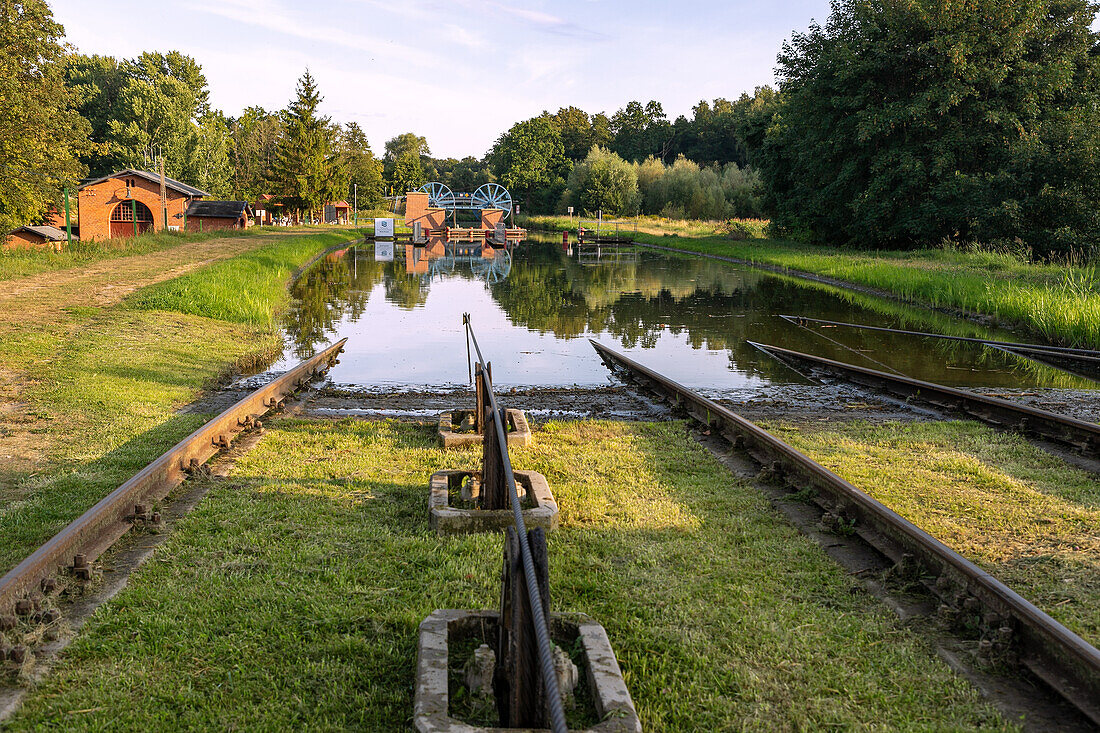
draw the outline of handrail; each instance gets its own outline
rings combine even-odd
[[[509,490],[522,559],[528,594],[538,646],[538,653],[544,688],[547,697],[551,726],[554,733],[567,733],[567,727],[550,645],[550,636],[535,571],[533,556],[529,543],[520,501],[507,447],[507,434],[492,390],[491,379],[479,345],[473,332],[469,313],[463,313],[463,322],[469,338],[472,342],[482,368],[479,372],[483,381],[484,391],[492,415],[503,465],[506,484]]]

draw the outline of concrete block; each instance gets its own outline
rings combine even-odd
[[[449,643],[450,635],[475,634],[486,640],[495,639],[499,616],[497,612],[485,610],[437,610],[420,623],[417,656],[417,672],[414,696],[414,728],[421,733],[503,733],[517,729],[476,727],[450,717],[448,681]],[[552,614],[550,621],[551,636],[559,645],[570,646],[579,638],[585,654],[588,687],[592,692],[597,714],[601,722],[587,729],[584,733],[641,733],[642,727],[604,628],[585,614]]]
[[[469,476],[480,478],[479,472],[454,470],[432,473],[429,489],[429,507],[430,525],[441,536],[455,534],[501,531],[515,524],[512,509],[500,510],[463,509],[450,507],[450,491],[459,487],[463,479]],[[524,522],[529,530],[539,526],[549,532],[558,526],[558,507],[544,475],[536,472],[516,470],[514,474],[521,496],[525,492],[535,506],[523,511]]]
[[[471,409],[456,409],[444,413],[440,415],[438,433],[445,449],[473,445],[480,445],[482,441],[481,433],[467,432],[457,432],[455,428],[471,418],[475,411]],[[523,411],[507,408],[506,415],[508,432],[507,441],[509,446],[527,446],[533,438],[529,424]]]

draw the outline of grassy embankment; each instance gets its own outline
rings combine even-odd
[[[443,452],[429,429],[392,422],[282,420],[272,422],[265,437],[176,529],[117,597],[101,609],[9,725],[14,731],[56,726],[77,730],[179,730],[201,728],[407,730],[410,724],[418,622],[436,608],[494,608],[498,601],[500,535],[439,538],[427,528],[426,479],[434,469],[472,466],[480,459],[477,449]],[[857,583],[775,513],[757,491],[732,476],[685,434],[681,424],[549,423],[531,446],[513,451],[515,465],[545,473],[561,506],[562,527],[550,536],[552,608],[589,613],[606,627],[646,731],[863,729],[948,730],[1009,728],[972,688],[943,664],[921,638],[860,590]]]
[[[1093,645],[1100,644],[1100,487],[1095,477],[1033,446],[1024,438],[966,421],[873,424],[857,423],[807,426],[765,425],[783,438],[987,570]]]
[[[1067,265],[1032,263],[1016,255],[1002,252],[937,249],[910,251],[859,252],[854,250],[812,246],[770,239],[731,240],[716,233],[717,222],[665,222],[641,220],[637,241],[808,272],[886,291],[908,301],[992,316],[1007,326],[1020,327],[1052,343],[1100,349],[1100,291],[1095,264]],[[520,219],[529,228],[559,230],[576,228],[576,219],[539,216]],[[761,238],[764,224],[757,223]]]
[[[0,429],[27,434],[26,444],[8,450],[40,450],[37,462],[0,476],[0,572],[7,569],[156,456],[207,419],[208,415],[175,413],[228,372],[268,361],[282,349],[275,315],[287,302],[286,282],[296,267],[327,247],[351,238],[347,230],[322,233],[271,233],[270,238],[257,238],[238,256],[194,269],[186,274],[136,291],[130,298],[106,307],[73,304],[60,309],[48,324],[36,324],[32,310],[3,324],[6,332],[0,350],[0,373],[16,374],[21,382],[19,422],[9,422]],[[125,287],[115,279],[111,287]]]
[[[162,251],[186,242],[191,242],[259,235],[270,231],[252,228],[244,231],[235,230],[185,234],[166,232],[151,233],[136,237],[87,242],[75,241],[71,247],[66,244],[60,252],[49,249],[22,249],[0,250],[0,281],[24,277],[40,273],[87,265],[119,257]]]

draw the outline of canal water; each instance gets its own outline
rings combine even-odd
[[[1014,341],[1020,337],[888,300],[703,258],[670,256],[642,248],[563,247],[558,236],[537,237],[502,250],[475,244],[446,244],[430,248],[372,242],[328,254],[293,285],[294,304],[285,321],[287,347],[277,369],[285,368],[342,337],[350,339],[340,362],[328,375],[334,384],[365,390],[449,390],[468,384],[467,346],[461,316],[468,312],[498,388],[604,386],[610,377],[587,340],[595,339],[686,385],[714,394],[735,393],[779,384],[804,383],[804,378],[746,343],[751,340],[954,386],[1019,388],[1054,387],[1092,389],[1093,383],[1003,352],[978,345],[836,327],[801,327],[777,316],[787,314],[872,325]]]

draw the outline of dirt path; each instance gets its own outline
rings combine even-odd
[[[219,238],[181,244],[171,249],[101,261],[90,265],[43,273],[0,283],[0,482],[14,474],[27,473],[39,467],[46,453],[49,435],[43,433],[25,393],[38,380],[60,346],[76,337],[100,309],[119,304],[125,297],[139,288],[174,278],[214,262],[235,256],[296,233],[281,232],[277,234],[231,238]]]

